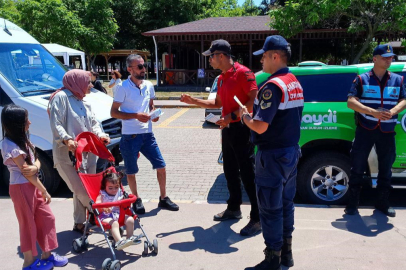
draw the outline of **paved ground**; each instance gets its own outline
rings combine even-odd
[[[246,217],[249,212],[249,207],[245,205],[242,208],[245,218],[240,221],[213,222],[212,215],[224,209],[225,204],[199,204],[181,203],[179,213],[156,209],[157,202],[150,202],[145,204],[147,212],[140,220],[150,238],[158,238],[159,254],[155,256],[142,257],[141,253],[143,249],[142,245],[130,247],[123,252],[117,252],[118,259],[123,263],[123,269],[202,270],[241,270],[254,265],[263,259],[262,251],[264,247],[262,235],[246,238],[240,236],[238,232],[248,221]],[[406,247],[406,210],[397,210],[398,216],[392,219],[370,209],[361,209],[361,216],[343,217],[343,208],[323,208],[298,206],[296,212],[294,243],[295,270],[361,270],[404,270],[406,266],[404,255]],[[85,270],[100,269],[104,259],[111,256],[103,237],[100,233],[95,233],[89,237],[90,246],[89,250],[80,254],[73,253],[71,249],[72,240],[80,235],[71,231],[72,221],[72,201],[64,199],[50,203],[55,216],[59,243],[58,253],[69,256],[70,264],[62,269],[68,270],[79,269]],[[0,220],[2,244],[0,248],[1,269],[21,269],[22,260],[18,245],[18,226],[10,199],[1,199],[0,215],[4,218]]]
[[[220,130],[214,126],[204,124],[204,110],[200,109],[195,109],[183,108],[181,109],[164,109],[164,114],[160,121],[154,124],[153,130],[162,153],[167,164],[167,192],[172,199],[184,201],[207,201],[211,202],[220,201],[224,201],[228,198],[228,193],[222,167],[216,163],[221,150],[221,145]],[[139,190],[139,196],[144,199],[158,199],[159,193],[159,188],[156,179],[156,172],[152,170],[150,163],[141,155],[139,162],[140,171],[137,175],[137,179]]]
[[[154,132],[168,166],[167,188],[169,196],[180,204],[180,211],[176,213],[156,209],[159,191],[155,173],[146,159],[142,155],[139,162],[140,172],[137,177],[140,195],[146,203],[147,214],[142,217],[142,223],[151,237],[159,240],[159,256],[141,257],[142,246],[130,247],[127,252],[118,252],[118,258],[123,262],[123,269],[153,269],[230,270],[241,269],[254,265],[263,259],[263,239],[261,235],[249,238],[243,238],[237,234],[248,221],[249,205],[242,205],[244,220],[217,223],[212,220],[212,215],[225,209],[224,203],[228,197],[225,179],[221,166],[216,163],[220,150],[220,130],[213,126],[207,126],[203,124],[204,110],[200,109],[181,108],[175,109],[165,108],[163,117],[154,126]],[[389,219],[368,207],[361,210],[361,216],[351,217],[343,217],[343,209],[303,205],[297,206],[294,242],[295,269],[315,270],[346,269],[382,269],[401,270],[406,269],[404,254],[406,247],[406,216],[404,190],[395,190],[390,202],[398,206],[396,219]],[[110,255],[102,236],[97,233],[90,237],[90,250],[80,255],[71,253],[71,242],[77,235],[71,231],[72,221],[72,208],[71,195],[66,187],[61,186],[51,206],[56,216],[57,228],[60,245],[58,252],[69,256],[71,264],[63,269],[100,269],[102,261]],[[0,246],[1,269],[19,269],[22,262],[18,246],[18,226],[10,199],[4,196],[0,201],[1,230],[0,236],[4,243]],[[361,205],[371,206],[377,193],[374,189],[362,193]],[[5,188],[0,193],[5,196]],[[244,201],[249,202],[245,194]],[[295,201],[301,203],[298,197]]]

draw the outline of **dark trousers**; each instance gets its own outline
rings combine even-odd
[[[294,205],[293,201],[296,191],[296,187],[297,165],[301,154],[298,146],[286,148],[260,151],[256,153],[256,175],[255,179],[259,209],[261,223],[266,246],[271,249],[277,251],[281,250],[283,243],[283,238],[291,238],[294,227]]]
[[[228,206],[227,209],[233,211],[238,211],[242,202],[242,197],[241,180],[249,198],[251,204],[250,219],[255,221],[259,221],[259,214],[256,196],[254,179],[255,177],[254,168],[254,147],[250,140],[250,130],[239,122],[231,123],[229,127],[222,130],[223,167],[230,196],[227,202]]]
[[[374,130],[368,130],[360,126],[358,126],[356,130],[355,139],[352,146],[351,153],[351,173],[349,185],[353,187],[359,187],[362,183],[363,176],[368,164],[368,157],[374,145],[375,145],[378,158],[378,176],[377,189],[391,189],[391,181],[392,173],[391,169],[396,157],[395,132],[391,133],[384,133],[378,128]]]

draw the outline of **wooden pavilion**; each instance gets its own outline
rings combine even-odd
[[[270,16],[246,16],[244,17],[215,17],[150,31],[143,33],[143,35],[153,37],[160,49],[167,48],[168,58],[174,60],[166,64],[166,69],[159,69],[159,76],[158,85],[162,84],[166,86],[167,84],[180,85],[189,85],[205,87],[210,85],[219,72],[218,70],[214,70],[209,66],[208,61],[201,53],[209,48],[211,41],[218,39],[224,39],[228,41],[232,48],[232,53],[237,61],[247,66],[254,71],[261,70],[261,65],[257,56],[253,61],[252,52],[262,48],[265,38],[270,35],[277,34],[277,30],[273,30],[269,28]],[[309,29],[296,35],[288,40],[292,45],[293,54],[299,55],[299,63],[302,59],[303,41],[310,42],[321,42],[341,39],[354,40],[354,35],[347,32],[347,29]],[[198,69],[204,69],[204,78],[200,79],[197,77]]]

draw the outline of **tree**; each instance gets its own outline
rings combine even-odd
[[[115,41],[115,36],[118,31],[118,26],[114,17],[114,13],[111,8],[112,4],[112,0],[63,0],[67,8],[74,11],[78,16],[83,29],[80,32],[76,37],[78,41],[80,49],[84,50],[88,58],[88,67],[92,66],[95,70],[94,61],[97,55],[98,54],[111,50]]]
[[[25,30],[29,32],[33,36],[41,43],[59,43],[71,47],[77,48],[79,45],[75,37],[82,31],[82,27],[77,15],[73,12],[68,10],[61,0],[26,0],[17,2],[16,6],[19,12],[19,19],[16,23]]]
[[[255,5],[253,0],[245,0],[245,1],[241,7],[242,8],[242,12],[243,16],[254,16],[259,15],[260,11],[260,9]]]
[[[0,18],[7,19],[14,22],[17,22],[19,18],[19,13],[16,7],[15,2],[16,1],[10,0],[0,0]]]
[[[398,34],[406,29],[406,1],[402,0],[298,0],[286,1],[284,6],[270,10],[271,21],[270,26],[278,31],[283,35],[289,37],[301,32],[306,29],[315,27],[320,28],[347,28],[350,33],[366,33],[361,47],[352,62],[357,63],[363,54],[368,48],[375,37],[382,34],[390,35],[394,35]]]

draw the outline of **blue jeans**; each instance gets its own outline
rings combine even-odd
[[[373,146],[375,145],[378,158],[378,174],[377,189],[392,189],[391,182],[392,173],[391,169],[396,157],[395,132],[389,133],[384,133],[378,128],[374,130],[368,130],[360,126],[357,126],[355,137],[351,151],[351,172],[349,185],[353,187],[358,187],[362,184],[364,172],[367,170],[368,163],[368,157]]]
[[[294,205],[293,201],[296,191],[296,186],[297,166],[300,155],[300,150],[299,146],[288,147],[288,148],[265,150],[258,150],[256,157],[256,176],[255,180],[257,192],[257,197],[262,228],[266,246],[271,249],[276,251],[281,250],[283,243],[283,238],[291,238],[294,227]]]
[[[139,169],[137,163],[139,151],[151,162],[153,169],[158,169],[166,167],[166,165],[159,148],[157,144],[153,133],[146,133],[144,134],[122,135],[120,143],[120,150],[123,157],[127,175],[128,174],[134,174],[138,173]]]

